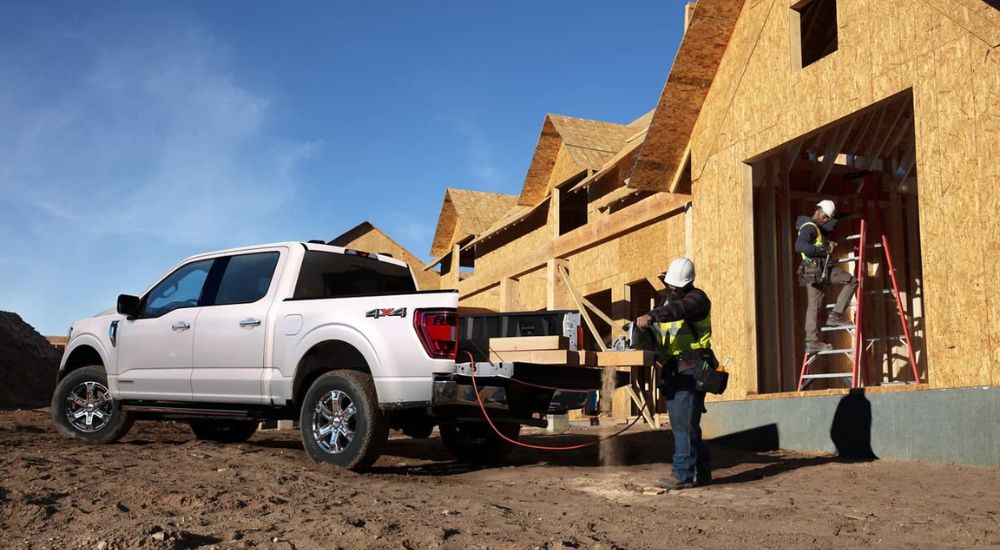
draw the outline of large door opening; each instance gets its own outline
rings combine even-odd
[[[799,286],[795,273],[801,259],[794,249],[797,216],[811,216],[819,200],[828,199],[836,202],[840,223],[829,239],[839,243],[833,258],[837,266],[853,274],[857,272],[857,242],[851,234],[857,234],[863,206],[859,181],[851,176],[860,171],[871,171],[878,212],[882,215],[920,380],[927,381],[919,223],[918,188],[912,95],[908,90],[748,161],[753,188],[755,279],[757,330],[758,392],[796,391],[804,352],[805,288]],[[862,376],[868,386],[914,382],[908,351],[898,336],[903,333],[882,252],[870,242],[865,248],[863,338],[861,361],[865,368]],[[813,365],[812,372],[828,373],[851,372],[852,361],[845,353],[821,356]],[[823,331],[820,336],[838,350],[852,346],[849,332]],[[850,387],[849,378],[815,379],[808,389]],[[822,328],[840,287],[826,286],[825,309],[817,315]],[[856,311],[856,297],[847,312],[852,319]]]

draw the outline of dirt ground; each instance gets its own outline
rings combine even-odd
[[[662,494],[648,494],[653,480],[667,472],[670,432],[637,428],[622,437],[616,454],[624,464],[608,467],[598,465],[598,449],[556,454],[519,449],[500,467],[472,470],[453,463],[435,435],[426,441],[394,436],[372,473],[356,474],[310,463],[295,431],[260,431],[249,443],[226,445],[196,441],[182,424],[138,423],[126,439],[112,446],[87,446],[55,435],[47,410],[0,411],[0,545],[4,548],[550,548],[930,548],[1000,545],[1000,469],[883,461],[842,463],[831,457],[788,453],[748,453],[712,446],[716,483],[711,486]],[[596,438],[594,429],[577,429],[577,435],[548,436],[539,430],[525,438],[534,443],[567,444]]]

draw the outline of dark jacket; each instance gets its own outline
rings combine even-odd
[[[799,216],[796,222],[796,227],[798,234],[795,244],[795,251],[810,257],[821,257],[825,256],[827,252],[825,248],[814,245],[816,238],[816,227],[812,224],[819,225],[810,216]],[[826,236],[834,230],[837,224],[837,219],[831,219],[825,224],[819,226],[824,236]]]
[[[698,288],[691,287],[682,296],[673,299],[664,305],[651,310],[648,314],[656,322],[670,322],[682,320],[689,321],[699,321],[710,315],[711,302],[707,295]]]

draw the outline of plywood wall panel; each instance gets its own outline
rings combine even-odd
[[[1000,55],[1000,51],[972,42],[970,60],[973,84],[976,141],[978,146],[978,159],[980,208],[978,213],[981,220],[982,237],[970,239],[980,242],[985,250],[1000,251],[1000,226],[995,219],[995,213],[1000,211]],[[991,384],[1000,386],[1000,295],[992,288],[1000,278],[1000,262],[995,261],[997,254],[980,254],[988,287],[985,293],[987,333],[989,339],[988,360],[991,370]]]
[[[979,211],[980,204],[977,181],[976,142],[969,39],[962,39],[945,44],[935,51],[933,66],[918,69],[930,79],[916,94],[918,163],[919,167],[921,234],[926,289],[927,337],[931,384],[936,387],[954,387],[988,384],[990,380],[989,355],[987,351],[985,284],[981,245],[973,239],[955,240],[959,234],[966,234],[971,214]]]
[[[692,186],[696,191],[693,215],[695,259],[699,286],[708,294],[713,304],[713,346],[721,359],[731,358],[730,370],[731,376],[726,399],[739,399],[757,390],[755,322],[755,297],[752,280],[752,224],[741,222],[752,218],[752,199],[749,182],[744,181],[743,164],[740,160],[745,153],[743,149],[735,146],[713,156],[701,178]]]

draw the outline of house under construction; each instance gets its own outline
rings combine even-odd
[[[615,323],[595,322],[606,341],[617,335],[621,324],[651,309],[663,287],[660,277],[671,259],[687,255],[697,264],[697,284],[713,299],[713,346],[731,374],[728,392],[712,404],[704,425],[709,436],[746,435],[788,448],[830,450],[859,433],[882,456],[1000,465],[997,413],[1000,409],[1000,301],[992,286],[1000,279],[1000,227],[989,220],[1000,207],[1000,14],[995,2],[980,0],[702,0],[688,7],[686,30],[656,109],[629,122],[611,123],[547,114],[519,196],[447,190],[427,270],[439,272],[442,288],[458,288],[463,307],[503,312],[577,308],[572,289]],[[860,220],[868,221],[869,240],[851,250],[848,234],[832,236],[843,241],[842,266],[864,275],[864,336],[857,345],[848,334],[826,334],[833,347],[857,346],[853,354],[818,357],[809,369],[819,376],[802,392],[804,292],[795,279],[794,218],[812,213],[819,199],[832,199],[849,214],[844,229],[860,234]],[[960,406],[966,414],[941,414]],[[891,271],[883,251],[891,251]],[[568,269],[569,284],[558,272]]]

